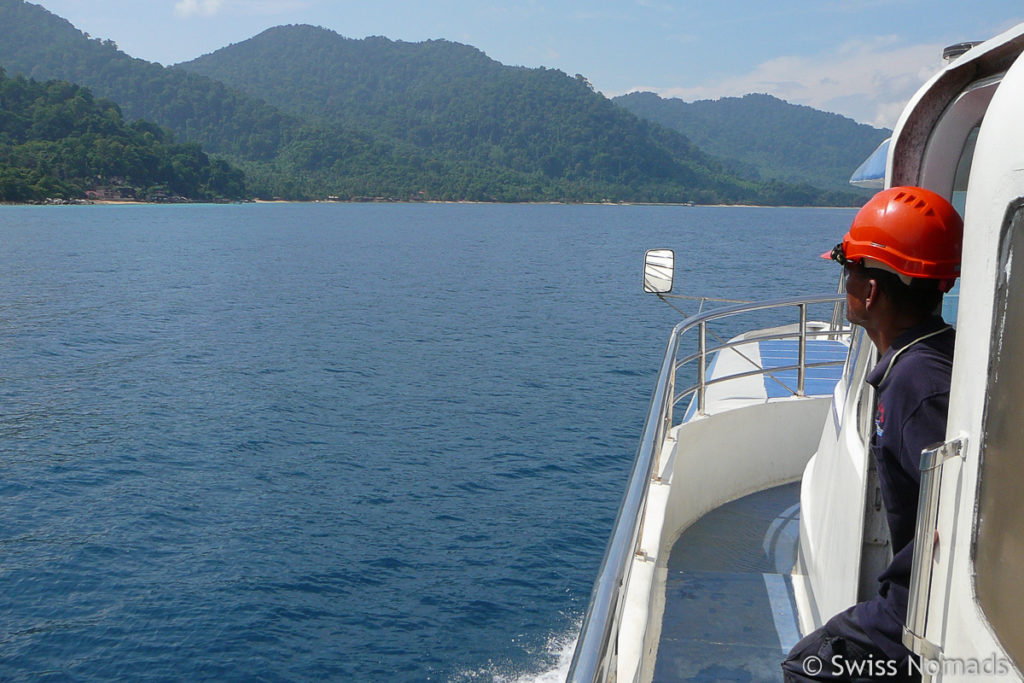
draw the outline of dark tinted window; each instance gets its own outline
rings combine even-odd
[[[1001,254],[1000,281],[997,288],[989,392],[986,407],[980,478],[976,555],[976,588],[979,601],[1001,642],[1019,667],[1024,661],[1024,590],[1020,584],[1024,573],[1024,506],[1020,503],[1024,488],[1024,327],[1024,208],[1020,208],[1013,216]]]

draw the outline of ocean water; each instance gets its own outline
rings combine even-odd
[[[561,679],[625,485],[674,311],[639,290],[644,249],[669,246],[677,251],[677,292],[740,298],[767,298],[833,291],[838,270],[816,256],[838,241],[853,215],[851,210],[503,205],[285,205],[0,207],[0,680],[518,681]]]

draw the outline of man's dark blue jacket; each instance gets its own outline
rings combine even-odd
[[[902,644],[902,628],[906,618],[920,482],[920,459],[922,450],[945,439],[955,332],[940,317],[933,317],[900,335],[867,376],[867,382],[876,388],[878,399],[872,446],[890,531],[894,556],[892,562],[879,577],[879,594],[872,599],[857,606],[855,616],[871,638],[893,659],[902,660],[909,654]]]

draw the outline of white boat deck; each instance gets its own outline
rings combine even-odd
[[[794,485],[813,453],[850,349],[845,330],[819,322],[780,326],[757,328],[737,338],[705,329],[705,322],[763,310],[798,306],[805,321],[806,305],[833,305],[837,297],[780,301],[716,313],[678,325],[673,331],[643,434],[640,449],[570,671],[571,680],[746,681],[779,681],[783,656],[800,637],[790,577],[797,544],[799,487]],[[682,421],[673,418],[672,406],[687,395],[693,397]],[[685,352],[684,336],[697,328],[699,353]],[[614,628],[615,648],[604,645],[602,628]],[[719,345],[704,352],[706,335],[713,336]],[[693,368],[705,358],[705,373]]]
[[[775,681],[781,678],[780,664],[784,656],[799,639],[800,634],[790,575],[795,562],[799,531],[799,484],[794,483],[763,490],[722,505],[703,516],[686,530],[671,548],[667,564],[664,612],[653,681]],[[799,340],[789,339],[747,343],[717,352],[709,363],[707,378],[730,378],[707,387],[705,415],[714,415],[795,395],[798,387],[797,369],[774,370],[798,364]],[[824,367],[807,368],[803,392],[808,396],[830,396],[844,368],[840,363]],[[842,362],[850,349],[843,341],[819,339],[806,342],[806,363]],[[696,399],[687,410],[684,422],[696,418]],[[761,367],[766,373],[735,377]]]
[[[795,560],[798,537],[799,484],[789,484],[752,494],[714,510],[692,525],[674,545],[669,559],[666,586],[666,605],[653,681],[780,681],[780,661],[799,638],[790,574]]]
[[[765,402],[769,399],[795,395],[798,385],[797,369],[777,370],[772,369],[796,365],[798,361],[799,341],[794,339],[751,342],[718,352],[712,357],[707,373],[709,380],[719,377],[728,377],[764,368],[768,373],[731,378],[708,387],[706,398],[706,413],[713,414]],[[842,365],[832,365],[825,367],[809,367],[806,371],[804,393],[809,396],[829,396],[841,374]],[[844,341],[822,340],[808,340],[806,347],[806,364],[831,361],[844,361],[850,348]],[[696,400],[689,404],[684,420],[688,422],[696,413]]]

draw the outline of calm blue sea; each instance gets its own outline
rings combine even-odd
[[[832,291],[839,272],[817,256],[837,242],[854,214],[850,210],[503,205],[285,205],[0,207],[0,680],[457,681],[556,679],[577,631],[624,487],[667,336],[679,314],[640,291],[642,254],[648,247],[673,247],[679,260],[677,292],[760,298]]]

